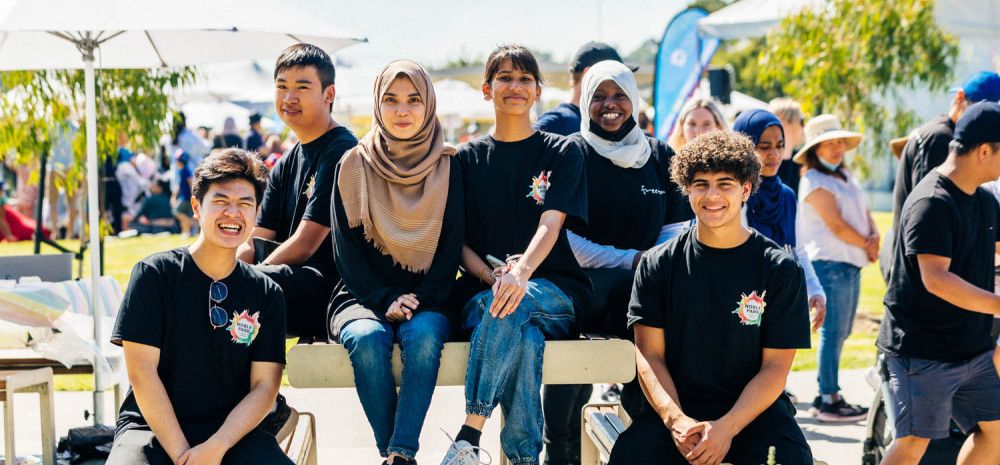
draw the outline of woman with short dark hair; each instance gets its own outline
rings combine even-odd
[[[591,302],[590,284],[574,257],[563,228],[564,223],[585,221],[587,213],[584,162],[578,146],[561,136],[534,130],[530,113],[541,92],[541,77],[535,56],[525,47],[509,45],[497,48],[488,58],[482,91],[485,99],[493,103],[497,122],[491,134],[458,146],[458,158],[463,168],[466,197],[466,232],[462,263],[464,270],[455,291],[455,299],[462,307],[463,328],[472,331],[466,382],[466,421],[442,462],[446,465],[478,464],[479,437],[486,421],[498,404],[503,406],[507,418],[501,434],[502,450],[513,463],[537,463],[542,447],[541,371],[545,340],[570,337],[575,314]]]

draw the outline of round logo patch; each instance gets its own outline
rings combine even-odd
[[[742,294],[737,309],[732,312],[739,316],[741,324],[749,326],[760,326],[762,317],[766,306],[764,299],[766,292],[765,290],[759,297],[754,290],[749,296]]]
[[[259,312],[255,312],[253,315],[249,315],[247,310],[237,314],[235,313],[230,325],[227,329],[230,333],[232,337],[232,342],[239,344],[245,344],[249,346],[259,333],[260,325],[258,320],[259,316]]]

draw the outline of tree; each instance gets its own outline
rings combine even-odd
[[[58,133],[74,124],[81,129],[75,132],[73,141],[75,164],[67,168],[66,185],[61,187],[72,190],[80,185],[85,170],[84,72],[77,70],[44,70],[40,71],[16,71],[0,73],[0,154],[13,154],[19,164],[32,164],[43,153],[49,153]],[[168,96],[170,92],[194,81],[196,72],[192,68],[145,70],[130,69],[118,70],[96,70],[97,131],[98,153],[101,160],[116,150],[119,133],[124,133],[134,147],[152,147],[169,128],[166,124],[170,109]]]
[[[862,153],[886,157],[888,139],[905,133],[914,126],[916,116],[900,96],[901,91],[924,87],[932,91],[943,91],[950,82],[957,53],[957,39],[939,28],[934,18],[934,0],[871,0],[864,2],[849,0],[832,0],[825,8],[807,9],[785,19],[763,39],[749,44],[749,53],[756,53],[756,59],[746,61],[740,73],[741,81],[749,80],[768,97],[775,96],[774,90],[801,101],[806,114],[827,113],[837,114],[847,126],[865,133],[866,142]],[[856,157],[861,169],[868,168],[864,157]]]

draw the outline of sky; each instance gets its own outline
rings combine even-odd
[[[623,56],[650,38],[659,38],[670,19],[687,5],[687,0],[509,0],[501,2],[488,2],[465,0],[380,0],[358,1],[325,0],[308,4],[310,9],[323,8],[322,15],[345,30],[368,38],[369,43],[355,45],[337,53],[340,59],[366,67],[381,65],[394,59],[410,58],[428,67],[439,66],[459,57],[484,59],[495,46],[504,43],[518,43],[539,51],[551,52],[557,61],[568,61],[580,46],[590,40],[600,40],[615,46]]]

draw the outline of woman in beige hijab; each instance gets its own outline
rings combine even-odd
[[[436,98],[429,74],[414,62],[402,60],[389,63],[376,78],[374,89],[375,106],[373,128],[339,163],[332,205],[334,256],[341,279],[331,303],[331,337],[347,347],[353,367],[358,395],[375,436],[377,446],[387,465],[412,464],[418,448],[418,438],[436,382],[441,351],[452,327],[445,301],[456,275],[464,237],[464,197],[461,169],[454,157],[455,149],[445,144],[443,130],[435,114]],[[405,362],[398,395],[391,369],[392,343],[400,343]]]

